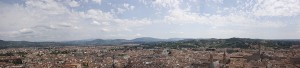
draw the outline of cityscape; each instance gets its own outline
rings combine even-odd
[[[0,68],[300,68],[300,0],[0,0]]]
[[[114,44],[118,42],[103,44],[104,40],[100,41],[98,40],[88,41],[77,43],[80,41],[71,41],[67,43],[63,42],[57,43],[55,44],[64,44],[64,46],[60,45],[51,44],[35,42],[31,42],[31,44],[39,45],[41,46],[33,46],[27,45],[23,42],[24,45],[18,44],[22,47],[14,46],[16,47],[9,47],[0,50],[1,51],[0,56],[1,56],[0,65],[1,67],[16,68],[84,68],[298,68],[300,65],[300,40],[265,40],[255,39],[241,38],[219,39],[195,39],[173,40],[174,41],[159,39],[150,38],[141,38],[133,40],[139,40],[144,39],[144,41],[134,41],[130,40],[119,42],[121,44]],[[8,41],[2,41],[0,45],[14,45],[8,43]],[[98,44],[89,44],[85,42],[93,43],[98,42],[102,42]],[[221,45],[225,47],[219,47],[216,45]],[[223,41],[225,42],[219,42],[219,40]],[[237,46],[244,46],[242,47],[235,47]],[[276,47],[275,44],[279,44]],[[237,45],[235,46],[229,46],[231,45]],[[83,45],[80,43],[84,43]],[[13,42],[16,43],[17,41]]]

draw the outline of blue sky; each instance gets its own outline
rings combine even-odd
[[[63,41],[70,40],[93,39],[131,39],[139,37],[172,38],[226,38],[237,37],[248,38],[271,39],[300,39],[300,0],[0,0],[0,39],[5,40],[45,41]]]

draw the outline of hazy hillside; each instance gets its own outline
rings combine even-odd
[[[293,45],[300,45],[300,41],[290,40],[266,40],[258,39],[240,38],[232,38],[228,39],[187,39],[179,41],[171,42],[152,43],[143,44],[145,45],[149,45],[146,47],[150,48],[157,47],[161,47],[178,48],[188,48],[201,47],[218,48],[250,48],[255,45],[260,45],[268,47],[284,48],[288,48]]]
[[[86,40],[67,41],[63,42],[38,42],[18,41],[6,41],[0,40],[0,47],[1,49],[5,48],[18,47],[39,47],[58,46],[90,46],[113,45],[118,45],[131,43],[147,45],[145,47],[151,48],[154,47],[167,47],[174,48],[181,47],[185,48],[204,47],[223,48],[251,48],[251,46],[256,45],[262,45],[268,47],[284,48],[288,48],[293,45],[300,45],[300,41],[294,40],[265,40],[259,39],[239,38],[219,39],[182,39],[178,38],[168,39],[162,39],[147,37],[141,37],[143,38],[138,38],[130,40],[122,39],[116,39],[106,40],[102,39]]]

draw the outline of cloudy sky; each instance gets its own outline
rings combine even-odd
[[[96,38],[105,39],[131,39],[139,37],[171,38],[225,38],[236,37],[249,38],[272,39],[300,39],[300,0],[0,0],[0,39],[5,40],[45,41],[61,41],[87,39],[98,39]]]

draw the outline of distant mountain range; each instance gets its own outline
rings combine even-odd
[[[0,49],[14,47],[39,47],[56,46],[77,46],[94,45],[116,45],[132,43],[145,43],[158,42],[162,42],[175,41],[184,40],[184,38],[177,38],[163,39],[148,37],[142,37],[140,38],[136,38],[131,40],[123,39],[114,39],[106,40],[102,39],[86,40],[67,41],[59,42],[36,42],[20,41],[8,41],[0,40]]]
[[[84,45],[116,45],[120,44],[133,43],[144,43],[157,42],[161,42],[174,41],[185,40],[182,38],[177,38],[163,39],[148,37],[143,37],[139,38],[136,38],[131,40],[121,39],[116,39],[106,40],[102,39],[88,40],[82,40],[72,41],[60,42],[63,43],[69,44]]]
[[[136,42],[153,42],[166,41],[177,41],[186,39],[188,38],[177,38],[163,39],[156,38],[148,37],[140,37],[142,38],[137,38],[129,41]]]
[[[248,48],[252,49],[258,46],[259,45],[266,47],[279,48],[285,48],[296,47],[300,46],[300,40],[294,39],[259,39],[241,38],[237,38],[221,39],[217,39],[211,38],[213,39],[186,39],[178,41],[173,42],[169,42],[153,43],[149,43],[143,44],[145,48],[165,47],[170,48],[196,48],[200,47],[217,48],[243,48],[247,49]]]
[[[100,39],[96,39],[90,40],[92,39],[86,40],[67,41],[57,42],[39,42],[19,41],[8,41],[0,40],[0,49],[6,48],[10,48],[15,47],[13,48],[22,47],[40,47],[59,46],[90,46],[109,45],[113,45],[132,44],[143,44],[151,46],[156,46],[167,45],[162,47],[171,47],[181,45],[179,46],[192,47],[198,47],[210,45],[210,48],[212,44],[213,46],[211,47],[241,47],[242,45],[247,46],[246,49],[250,44],[247,43],[260,43],[261,39],[240,38],[218,39],[211,38],[209,39],[202,39],[182,38],[177,38],[163,39],[148,37],[142,37],[140,38],[136,38],[131,40],[123,39],[112,39],[108,40]],[[279,39],[271,40],[265,39],[269,44],[267,45],[273,46],[271,45],[281,46],[285,46],[285,47],[293,45],[300,45],[300,40],[294,39]]]

